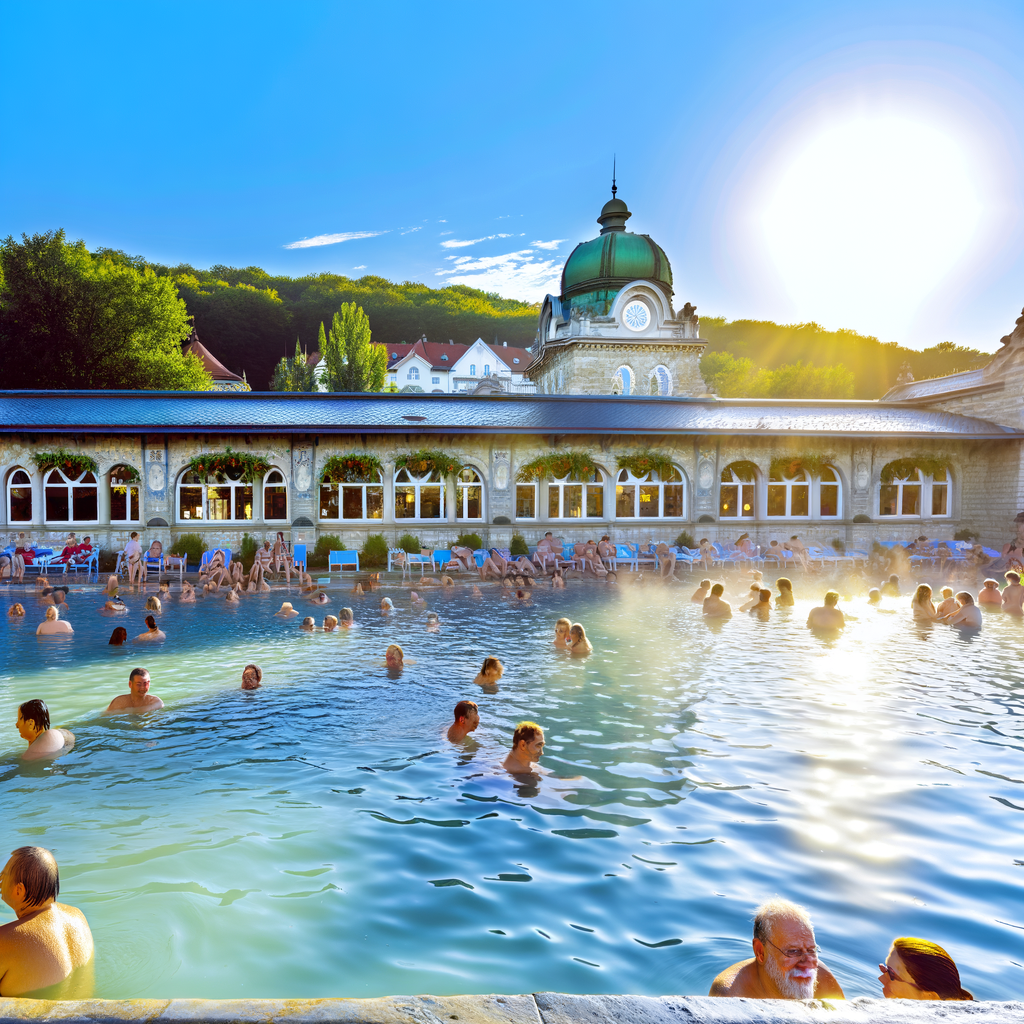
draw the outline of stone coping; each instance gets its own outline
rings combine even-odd
[[[0,1024],[27,1020],[76,1024],[102,1024],[118,1022],[145,1022],[151,1024],[334,1024],[485,1024],[720,1024],[816,1024],[913,1024],[917,1022],[981,1020],[988,1024],[1017,1024],[1024,1020],[1024,1002],[925,1002],[877,999],[782,1001],[679,996],[586,995],[543,993],[530,995],[393,996],[370,999],[158,999],[56,1001],[0,997]]]

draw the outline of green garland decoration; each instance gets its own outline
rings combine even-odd
[[[881,484],[890,484],[896,479],[905,479],[913,475],[915,469],[920,469],[922,474],[934,477],[948,470],[951,463],[949,456],[926,456],[923,455],[895,460],[882,467],[880,475]]]
[[[188,472],[193,472],[202,477],[213,474],[219,478],[225,477],[229,469],[241,469],[240,482],[252,483],[266,474],[271,467],[264,456],[250,453],[233,451],[229,445],[224,452],[201,454],[190,459],[187,468]]]
[[[796,455],[776,456],[771,461],[769,469],[769,477],[792,477],[799,470],[805,470],[812,475],[820,475],[823,469],[831,467],[838,458],[832,451],[825,453],[807,453]]]
[[[121,486],[138,483],[140,480],[140,473],[136,468],[125,464],[121,464],[113,468],[118,471],[116,473],[116,482],[114,469],[111,472],[111,484],[116,487]]]
[[[395,461],[395,470],[406,469],[418,476],[423,476],[430,472],[436,472],[442,478],[448,475],[459,475],[466,466],[455,456],[438,449],[422,449],[418,451],[399,455]]]
[[[662,481],[671,479],[675,472],[675,468],[670,458],[662,453],[649,448],[638,448],[631,452],[617,457],[616,463],[618,469],[627,469],[637,478],[641,480],[651,473],[656,473]]]
[[[75,479],[87,472],[98,473],[98,466],[95,460],[89,456],[71,452],[63,447],[53,451],[35,452],[31,457],[38,470],[44,474],[55,468],[62,470],[68,478]]]
[[[597,468],[593,458],[586,452],[575,450],[566,450],[541,455],[520,467],[517,474],[517,482],[526,483],[543,480],[549,477],[557,479],[567,478],[573,481],[582,481],[592,478],[596,472]]]
[[[357,483],[377,483],[381,480],[382,466],[380,459],[371,454],[353,452],[345,455],[330,457],[324,464],[320,474],[320,484]]]

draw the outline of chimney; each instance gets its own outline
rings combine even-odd
[[[507,347],[507,341],[506,341],[502,343],[503,347]]]

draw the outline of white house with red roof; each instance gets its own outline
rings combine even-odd
[[[533,359],[527,350],[503,345],[490,345],[479,339],[471,345],[429,342],[424,337],[412,344],[388,345],[388,382],[403,390],[421,390],[426,393],[471,393],[485,380],[500,390],[512,393],[534,393],[535,386],[522,375]]]

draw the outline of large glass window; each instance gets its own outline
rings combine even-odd
[[[483,518],[482,501],[482,480],[478,472],[471,467],[465,467],[457,479],[457,495],[456,518],[460,520],[479,520]]]
[[[434,470],[424,476],[416,476],[404,468],[396,472],[394,489],[395,519],[445,519],[445,485],[440,475]]]
[[[516,484],[516,519],[535,519],[537,504],[537,484]]]
[[[787,470],[774,470],[770,472],[767,488],[767,516],[772,517],[808,517],[810,513],[810,495],[811,481],[807,471],[797,467]]]
[[[676,518],[684,516],[684,484],[682,475],[679,470],[674,468],[671,475],[664,480],[656,473],[651,473],[641,478],[636,477],[629,469],[622,469],[618,474],[616,486],[616,518]]]
[[[118,465],[110,470],[110,522],[115,523],[135,523],[140,521],[140,486],[138,482],[130,482],[135,474],[128,466]]]
[[[268,522],[281,521],[288,521],[288,489],[282,472],[276,468],[269,471],[264,480],[263,491],[264,520]]]
[[[927,475],[917,466],[910,471],[904,470],[904,476],[893,476],[892,482],[880,484],[879,497],[879,517],[908,517],[917,518],[927,515],[944,518],[950,514],[950,476],[948,470],[942,469]],[[883,469],[883,477],[887,475]]]
[[[68,477],[59,469],[53,469],[46,476],[44,494],[45,518],[47,522],[84,522],[89,523],[98,521],[98,487],[95,475],[91,472],[84,473],[74,479]]]
[[[620,366],[616,371],[613,377],[612,390],[613,394],[629,395],[631,393],[633,378],[632,372],[628,366]]]
[[[253,520],[253,485],[240,480],[242,467],[235,467],[222,474],[209,474],[204,478],[193,472],[184,473],[178,480],[178,521],[203,520],[225,522],[244,522]]]
[[[820,517],[825,518],[834,518],[840,516],[840,483],[838,475],[833,468],[827,466],[822,468],[819,479],[819,499]]]
[[[383,484],[380,472],[371,477],[338,483],[321,483],[320,488],[320,520],[371,520],[383,518]]]
[[[548,516],[552,519],[593,518],[603,518],[604,474],[599,468],[590,479],[580,482],[564,479],[551,481],[548,485]]]
[[[751,462],[742,461],[730,464],[723,469],[720,482],[720,507],[719,512],[721,518],[755,518],[756,467]]]
[[[13,523],[32,522],[32,491],[30,477],[24,469],[16,468],[8,476],[7,487],[8,521]]]

